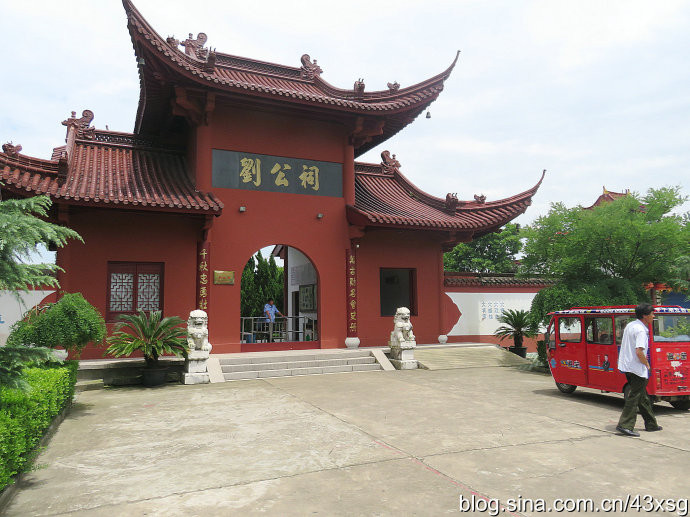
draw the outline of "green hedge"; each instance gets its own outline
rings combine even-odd
[[[30,466],[31,455],[55,416],[71,401],[74,391],[78,366],[78,361],[68,361],[61,365],[42,368],[27,368],[22,374],[30,387],[27,391],[0,386],[0,491],[9,483],[11,477]]]

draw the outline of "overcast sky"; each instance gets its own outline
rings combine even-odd
[[[159,34],[184,39],[189,32],[208,34],[208,45],[220,52],[299,67],[301,54],[308,53],[323,69],[322,78],[336,86],[350,89],[357,78],[364,78],[367,91],[386,89],[386,82],[398,81],[404,88],[446,70],[458,49],[463,52],[439,99],[430,106],[431,119],[422,116],[396,136],[358,159],[378,163],[385,148],[396,154],[405,175],[426,192],[441,197],[455,191],[462,200],[483,192],[489,201],[511,196],[535,185],[543,168],[549,171],[530,209],[516,221],[525,224],[546,213],[551,202],[563,202],[568,206],[591,204],[606,189],[646,192],[649,187],[679,185],[690,195],[690,1],[585,0],[412,2],[407,0],[328,2],[135,0],[136,6]],[[0,1],[0,25],[5,47],[0,85],[0,140],[22,144],[24,154],[49,159],[53,147],[64,144],[65,128],[60,124],[72,111],[93,110],[95,127],[132,132],[139,94],[137,69],[122,4],[119,0]]]

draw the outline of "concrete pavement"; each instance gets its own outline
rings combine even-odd
[[[648,494],[659,499],[688,497],[690,413],[673,410],[667,403],[654,405],[663,432],[645,433],[638,439],[617,436],[614,429],[622,407],[622,397],[580,389],[570,396],[558,392],[549,376],[503,367],[428,371],[424,370],[343,374],[252,380],[200,386],[169,385],[162,388],[122,388],[83,392],[38,461],[39,469],[26,475],[16,496],[6,510],[7,516],[48,515],[103,516],[349,515],[459,515],[459,497],[501,501],[543,498],[550,505],[555,498],[590,498],[597,504],[604,499]],[[529,511],[512,511],[505,515],[540,515]]]

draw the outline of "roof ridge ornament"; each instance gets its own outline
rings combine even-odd
[[[396,81],[392,83],[387,83],[387,87],[388,87],[390,92],[392,93],[397,92],[400,88],[400,84]]]
[[[479,195],[475,194],[473,197],[478,204],[484,204],[486,200],[486,196],[483,194]]]
[[[387,174],[399,173],[399,169],[401,166],[400,162],[396,158],[396,154],[391,155],[390,151],[384,150],[381,154],[382,161],[381,163],[382,171]]]
[[[365,88],[364,78],[360,78],[356,81],[355,81],[353,89],[355,94],[355,97],[361,98],[363,95]]]
[[[3,152],[6,154],[11,157],[17,157],[20,152],[21,152],[22,148],[22,146],[18,144],[17,145],[13,145],[12,141],[10,141],[2,145]]]
[[[454,213],[459,203],[458,196],[457,198],[457,193],[447,193],[445,200],[445,208],[446,210]]]
[[[63,121],[62,125],[69,127],[75,127],[77,137],[92,140],[95,136],[95,127],[89,126],[94,118],[94,114],[92,111],[87,109],[82,112],[82,118],[76,118],[76,111],[71,111],[71,117]]]
[[[187,40],[181,41],[173,36],[168,36],[165,41],[173,48],[180,51],[179,46],[184,46],[184,53],[188,56],[208,63],[207,67],[215,67],[216,56],[215,49],[205,48],[204,47],[208,39],[207,35],[201,31],[196,38],[193,37],[193,33],[189,33]]]
[[[323,71],[320,66],[319,67],[315,58],[312,63],[310,56],[307,54],[303,54],[301,57],[302,66],[300,70],[301,77],[312,81],[316,77],[320,77],[320,75]]]

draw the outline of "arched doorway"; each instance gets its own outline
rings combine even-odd
[[[318,297],[318,276],[316,268],[310,259],[298,249],[287,245],[279,244],[263,248],[251,256],[243,270],[241,284],[241,343],[242,351],[305,349],[320,347],[318,317],[319,312]]]

